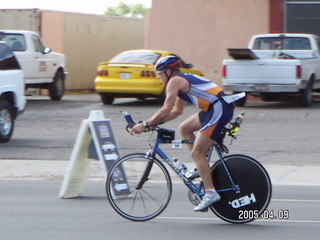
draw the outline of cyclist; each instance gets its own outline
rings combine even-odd
[[[199,205],[194,208],[195,211],[201,211],[205,210],[214,203],[220,200],[219,194],[215,191],[211,175],[210,167],[205,155],[208,150],[220,137],[222,128],[230,121],[233,115],[233,105],[226,102],[223,98],[224,94],[223,90],[214,83],[207,79],[197,75],[180,73],[180,69],[181,63],[178,57],[174,56],[168,56],[158,60],[155,66],[158,76],[166,87],[166,98],[163,105],[154,115],[144,122],[137,124],[132,128],[131,132],[137,134],[142,133],[147,127],[157,125],[171,120],[181,115],[186,104],[189,103],[196,105],[202,111],[193,115],[180,124],[179,128],[182,136],[186,139],[195,140],[193,145],[188,146],[191,151],[191,155],[203,181],[205,189],[205,195]],[[195,135],[193,132],[200,131]]]

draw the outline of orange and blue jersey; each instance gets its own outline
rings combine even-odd
[[[180,94],[179,95],[180,98],[192,104],[205,111],[208,111],[211,105],[219,99],[217,96],[223,93],[223,90],[217,85],[211,81],[203,77],[191,74],[187,74],[181,73],[177,75],[185,79],[189,82],[190,86],[190,88],[188,92]]]
[[[228,103],[223,99],[224,93],[222,89],[217,85],[211,81],[203,77],[191,74],[185,74],[181,73],[177,75],[185,79],[189,82],[190,87],[188,92],[179,94],[179,96],[181,99],[194,105],[203,110],[199,112],[199,117],[201,124],[201,128],[199,131],[201,134],[216,141],[218,141],[221,137],[221,132],[223,128],[231,119],[233,115],[233,105]]]

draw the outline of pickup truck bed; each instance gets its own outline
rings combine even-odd
[[[291,95],[299,96],[300,105],[305,106],[309,106],[312,102],[312,92],[320,89],[320,60],[317,42],[318,40],[316,36],[309,34],[292,34],[280,35],[271,34],[267,35],[256,35],[250,42],[248,49],[229,49],[229,55],[234,59],[225,59],[223,62],[223,84],[225,90],[235,92],[245,92],[250,95],[260,96],[263,100],[268,101]],[[309,46],[302,49],[282,49],[282,47],[274,49],[266,49],[265,44],[262,50],[256,46],[256,41],[260,41],[262,37],[268,44],[278,38],[282,39],[282,43],[303,39],[303,41],[309,41]],[[244,105],[246,100],[242,100],[238,105]]]

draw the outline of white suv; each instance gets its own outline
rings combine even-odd
[[[25,86],[23,76],[23,72],[14,54],[8,45],[4,42],[0,42],[0,143],[9,141],[12,135],[14,127],[14,122],[17,116],[24,111],[26,103],[25,94],[24,96]]]

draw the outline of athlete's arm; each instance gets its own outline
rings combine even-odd
[[[173,109],[174,109],[175,105],[178,95],[178,93],[180,89],[180,82],[179,84],[180,78],[178,77],[173,77],[169,82],[166,88],[166,97],[165,101],[163,105],[152,117],[147,120],[149,126],[153,126],[166,121],[171,114]],[[172,117],[174,116],[173,114]]]
[[[178,76],[174,76],[168,83],[166,89],[166,98],[164,103],[162,107],[150,118],[146,121],[149,126],[154,126],[169,120],[171,120],[175,118],[181,114],[185,105],[182,100],[177,100],[179,91],[185,92],[188,87],[188,85],[184,79]],[[141,124],[137,124],[132,128],[131,133],[139,133],[143,132],[145,129],[142,122]]]
[[[165,122],[170,121],[178,117],[183,114],[183,112],[184,108],[187,103],[178,97],[177,96],[175,104],[171,112],[170,111],[170,115],[165,119]]]

